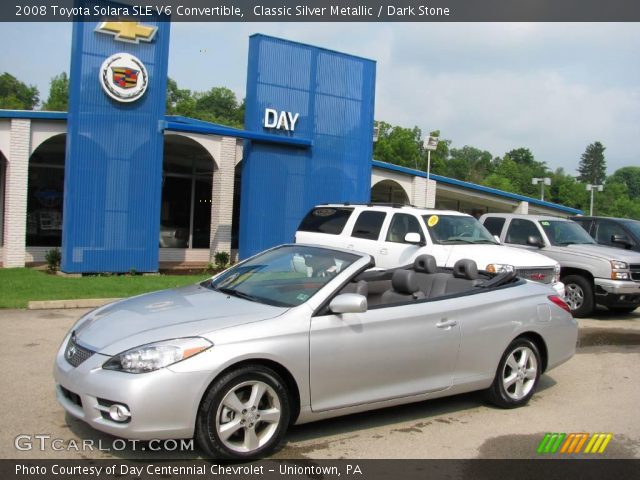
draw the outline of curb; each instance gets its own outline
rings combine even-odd
[[[94,308],[99,307],[122,299],[120,298],[101,298],[99,299],[85,299],[57,300],[35,301],[29,301],[28,304],[27,309],[31,310],[54,309]]]

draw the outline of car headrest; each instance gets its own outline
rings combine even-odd
[[[460,259],[454,264],[453,269],[453,276],[456,278],[460,278],[470,280],[474,280],[478,278],[478,271],[476,262],[474,260],[466,259]]]
[[[392,287],[395,292],[403,294],[411,295],[417,291],[419,287],[416,277],[413,271],[407,270],[397,270],[393,273],[392,280]]]
[[[414,261],[414,271],[416,272],[432,274],[437,272],[437,265],[435,257],[431,255],[426,254],[422,254],[417,257]]]

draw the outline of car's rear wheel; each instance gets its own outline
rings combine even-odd
[[[290,407],[289,396],[284,382],[275,371],[260,365],[248,365],[225,374],[214,382],[203,398],[197,417],[196,439],[203,450],[212,457],[241,459],[261,457],[267,455],[279,447],[284,438],[290,420]]]
[[[574,317],[585,317],[591,314],[594,309],[594,298],[592,285],[587,279],[579,275],[568,275],[560,280],[565,284],[565,301],[570,308]]]
[[[492,385],[487,392],[489,401],[502,408],[515,408],[526,404],[534,393],[541,373],[541,359],[537,345],[525,338],[518,338],[513,341],[505,351],[499,363]]]

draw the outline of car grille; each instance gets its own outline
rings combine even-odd
[[[515,271],[517,271],[518,276],[525,279],[548,284],[552,283],[555,271],[554,272],[554,268],[519,268]]]
[[[71,338],[70,338],[65,350],[64,356],[68,363],[75,367],[79,366],[81,364],[94,354],[94,352],[83,347],[76,343],[75,338],[75,334],[72,334]]]
[[[631,275],[632,279],[636,281],[640,281],[640,264],[632,264],[630,265]]]

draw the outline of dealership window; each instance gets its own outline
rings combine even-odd
[[[203,147],[188,138],[172,136],[166,140],[163,179],[159,246],[167,248],[209,248],[210,241],[213,159]]]
[[[26,246],[46,246],[57,247],[61,246],[64,184],[64,168],[66,135],[62,134],[52,137],[44,142],[35,150],[30,159],[29,164],[27,199]]]

